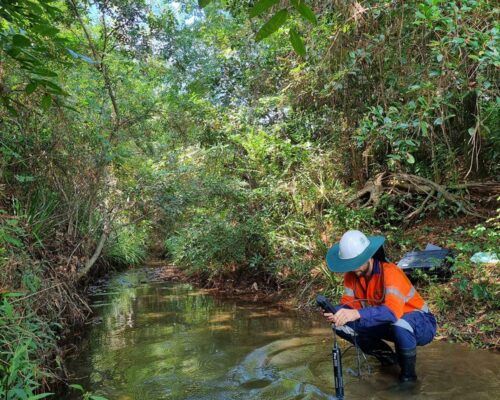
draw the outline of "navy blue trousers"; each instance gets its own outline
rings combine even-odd
[[[393,323],[382,324],[370,327],[362,327],[358,321],[349,322],[345,326],[336,328],[336,334],[354,344],[354,336],[356,336],[356,342],[362,349],[369,349],[371,345],[377,348],[376,344],[382,340],[393,342],[396,348],[396,351],[414,349],[418,346],[426,345],[432,341],[436,333],[437,327],[435,317],[429,312],[424,312],[414,311],[403,315],[400,319]]]

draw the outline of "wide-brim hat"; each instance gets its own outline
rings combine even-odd
[[[345,233],[339,242],[332,246],[328,251],[326,257],[328,268],[333,272],[347,272],[356,270],[368,261],[379,249],[385,241],[385,237],[381,236],[366,236],[360,231],[352,230]]]

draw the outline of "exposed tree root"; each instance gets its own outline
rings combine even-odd
[[[350,200],[349,204],[359,204],[360,208],[369,207],[379,208],[383,194],[387,195],[402,203],[408,209],[404,216],[407,221],[414,219],[443,199],[458,212],[480,218],[486,217],[478,212],[474,202],[488,202],[496,200],[500,194],[500,182],[472,182],[455,185],[443,185],[419,176],[403,173],[388,173],[384,172],[375,176],[373,180],[368,181],[364,187]]]

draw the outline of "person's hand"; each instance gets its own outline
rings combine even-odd
[[[324,312],[323,314],[327,321],[331,323],[334,323],[334,315],[335,314],[331,313]]]
[[[342,326],[349,322],[354,321],[360,318],[360,315],[357,309],[348,309],[344,308],[342,309],[341,309],[331,317],[331,322],[332,322],[337,326]]]

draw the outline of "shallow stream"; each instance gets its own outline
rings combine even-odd
[[[110,400],[207,399],[334,399],[331,357],[331,331],[319,315],[280,309],[269,305],[233,299],[222,299],[184,284],[150,282],[146,270],[120,274],[92,295],[92,307],[96,310],[97,318],[85,339],[79,343],[79,353],[65,364],[74,382]],[[361,358],[361,377],[353,376],[358,372],[356,351],[349,349],[343,358],[346,399],[500,399],[500,356],[491,352],[471,349],[461,345],[435,342],[418,350],[417,371],[420,383],[412,387],[402,387],[397,384],[397,368],[381,369],[374,360]],[[76,393],[68,393],[64,399],[78,399]]]

